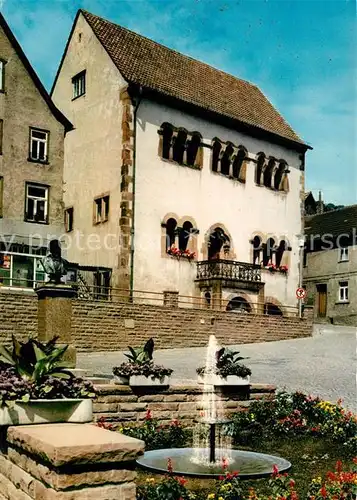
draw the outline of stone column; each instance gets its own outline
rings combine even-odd
[[[211,305],[212,309],[221,310],[222,306],[222,285],[220,280],[213,281],[212,288]]]
[[[265,285],[261,286],[258,293],[257,306],[257,314],[264,314],[264,310],[265,294],[265,290],[264,286]]]
[[[44,424],[37,425],[9,427],[7,435],[7,452],[0,456],[0,499],[13,500],[135,500],[136,494],[134,460],[144,453],[144,442],[118,433],[102,429],[92,424]]]
[[[163,294],[163,302],[164,306],[172,308],[178,308],[179,295],[179,291],[164,291]]]
[[[75,347],[71,345],[72,341],[71,331],[72,315],[72,299],[78,294],[72,287],[63,283],[59,284],[48,283],[36,289],[38,297],[38,340],[42,342],[47,342],[58,335],[58,345],[69,345],[63,359],[66,360],[71,368],[75,368],[76,364],[76,352]]]

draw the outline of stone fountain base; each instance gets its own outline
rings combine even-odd
[[[224,474],[221,463],[217,462],[212,464],[209,461],[209,449],[179,448],[154,450],[147,452],[137,460],[137,464],[141,467],[152,472],[166,474],[167,472],[167,462],[170,457],[173,469],[173,474],[178,475],[205,478],[218,478]],[[228,472],[239,471],[239,479],[257,479],[267,477],[271,475],[273,471],[273,466],[276,465],[280,474],[289,471],[291,467],[291,463],[283,458],[271,455],[253,452],[237,450],[230,450],[230,458],[227,470]],[[208,457],[197,463],[195,459],[197,452],[202,456],[206,453]],[[217,456],[222,456],[222,451],[216,449]]]

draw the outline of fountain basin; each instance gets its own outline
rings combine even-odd
[[[137,460],[137,464],[142,468],[152,472],[166,474],[167,472],[167,462],[170,457],[173,469],[173,474],[187,476],[203,478],[219,478],[223,474],[221,463],[209,464],[209,450],[203,448],[198,450],[193,448],[173,448],[171,449],[153,450],[145,452],[145,454]],[[231,472],[239,470],[239,479],[257,479],[267,477],[271,475],[273,470],[273,465],[277,466],[279,473],[287,472],[291,467],[291,463],[283,458],[272,455],[240,450],[230,450],[230,458],[227,470]],[[198,451],[207,455],[207,460],[197,463],[192,461],[193,456]],[[224,453],[217,449],[217,455]]]

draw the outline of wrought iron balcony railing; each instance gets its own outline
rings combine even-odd
[[[225,260],[218,259],[216,260],[201,261],[197,262],[197,280],[217,279],[254,282],[261,282],[261,269],[259,265],[250,264],[237,261]]]

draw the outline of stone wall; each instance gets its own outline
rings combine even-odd
[[[202,392],[203,386],[196,385],[188,386],[171,386],[165,389],[151,388],[133,388],[129,386],[107,384],[96,387],[97,397],[93,405],[94,417],[96,421],[102,418],[113,425],[131,422],[140,422],[144,420],[148,409],[152,412],[152,417],[163,423],[168,423],[174,419],[178,419],[184,425],[191,426],[202,408]],[[223,402],[223,407],[227,415],[241,410],[248,407],[252,401],[275,394],[275,386],[263,384],[252,384],[251,386],[231,387],[223,388],[218,393],[218,399]]]
[[[144,452],[144,442],[116,433],[105,430],[91,424],[45,424],[11,427],[2,433],[2,450],[0,454],[0,500],[135,500],[136,496],[135,480],[136,476],[134,460]]]
[[[189,347],[205,346],[209,335],[214,333],[222,344],[235,344],[270,341],[306,337],[312,334],[311,309],[305,308],[305,319],[301,320],[296,317],[287,317],[247,314],[199,309],[175,308],[143,304],[115,303],[93,301],[73,300],[72,339],[78,351],[85,352],[126,349],[128,345],[139,346],[151,336],[155,339],[156,348]],[[37,335],[37,296],[4,291],[0,296],[0,343],[9,342],[13,333],[21,338],[29,334]]]

